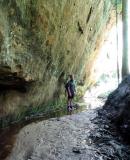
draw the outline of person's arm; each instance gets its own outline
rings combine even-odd
[[[71,96],[71,92],[69,86],[68,89],[69,96]]]
[[[67,92],[69,91],[67,91],[68,85],[66,82],[65,87],[65,96],[67,96]]]

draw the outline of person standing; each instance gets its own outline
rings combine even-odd
[[[70,111],[73,109],[73,100],[75,96],[76,91],[76,87],[74,77],[74,75],[69,75],[69,79],[65,85],[65,91],[67,95],[67,110]]]

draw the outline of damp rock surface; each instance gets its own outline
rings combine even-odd
[[[112,8],[112,2],[109,0],[81,0],[83,1],[75,0],[23,0],[1,0],[0,3],[0,77],[5,73],[5,78],[9,75],[16,75],[9,78],[17,77],[14,81],[9,79],[9,81],[0,80],[0,88],[6,88],[7,92],[2,93],[6,96],[0,98],[0,113],[1,117],[4,115],[18,115],[27,110],[31,106],[36,107],[49,102],[51,100],[60,96],[63,89],[64,79],[69,73],[73,73],[77,75],[77,79],[81,79],[86,76],[88,81],[94,61],[96,55],[95,51],[99,48],[100,38],[103,29],[106,30],[106,25],[109,19]],[[17,86],[9,85],[14,83],[18,78],[27,84],[19,83]],[[24,88],[25,92],[21,95],[19,92],[19,88]],[[13,94],[15,89],[18,93]],[[8,90],[9,87],[12,90]]]
[[[11,154],[6,160],[114,160],[112,159],[119,160],[129,160],[130,153],[129,146],[123,144],[120,138],[117,134],[116,129],[112,126],[110,124],[107,118],[102,116],[98,114],[97,110],[88,110],[90,111],[85,111],[77,114],[65,116],[57,120],[57,118],[53,118],[48,120],[30,124],[22,129],[17,136],[15,144]]]

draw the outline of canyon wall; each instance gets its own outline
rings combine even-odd
[[[45,104],[49,101],[60,96],[64,81],[67,75],[71,73],[75,74],[77,80],[87,79],[88,84],[92,66],[95,58],[95,52],[100,42],[100,36],[104,31],[109,18],[112,7],[112,4],[110,0],[41,0],[1,0],[0,3],[0,117],[11,115],[17,115],[25,111],[30,107],[36,107],[40,105]]]

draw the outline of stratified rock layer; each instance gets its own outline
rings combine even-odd
[[[61,0],[23,0],[1,0],[0,3],[0,78],[0,88],[2,88],[0,101],[0,115],[17,114],[24,110],[26,110],[28,106],[38,106],[49,101],[49,100],[59,96],[63,81],[63,80],[68,73],[73,73],[77,75],[77,79],[87,76],[88,80],[91,72],[91,68],[94,61],[96,45],[100,35],[105,26],[108,19],[111,8],[111,1],[109,0]],[[86,70],[86,65],[87,67],[87,73]]]

